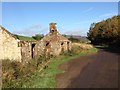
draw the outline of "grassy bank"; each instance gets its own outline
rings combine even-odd
[[[14,35],[17,39],[25,41],[37,41],[35,39],[31,37],[18,35]]]
[[[50,59],[50,62],[47,68],[46,66],[40,73],[39,70],[33,75],[32,76],[29,82],[25,83],[24,84],[22,87],[27,88],[55,88],[56,84],[56,82],[55,78],[56,74],[65,72],[61,70],[58,68],[59,65],[63,63],[78,57],[81,56],[91,54],[97,52],[97,49],[95,48],[91,48],[93,49],[86,50],[82,50],[80,53],[71,55],[69,54],[66,55],[66,54],[61,55],[57,57]]]
[[[56,74],[65,72],[61,70],[57,67],[61,64],[68,61],[78,57],[81,56],[91,54],[97,52],[97,50],[96,48],[86,49],[81,48],[81,46],[77,45],[72,45],[72,50],[68,52],[64,52],[60,55],[56,57],[52,57],[51,59],[45,59],[45,57],[43,56],[38,59],[34,59],[29,61],[31,62],[25,64],[18,62],[14,61],[14,62],[9,61],[11,60],[3,60],[2,65],[2,72],[3,70],[2,76],[3,88],[54,88],[56,86],[56,82],[55,78]]]

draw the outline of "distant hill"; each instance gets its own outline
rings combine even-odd
[[[80,42],[87,43],[91,41],[89,40],[88,40],[86,36],[73,35],[64,35],[64,34],[62,35],[68,38],[68,39],[74,42]]]
[[[90,41],[86,38],[88,37],[83,36],[73,35],[65,35],[63,34],[64,37],[66,37],[73,42],[84,42],[85,43]],[[36,35],[31,37],[19,35],[14,34],[15,37],[20,40],[27,41],[34,41],[39,40],[43,37],[45,36],[41,36],[41,33],[40,35]],[[35,37],[36,37],[36,38],[35,39]]]

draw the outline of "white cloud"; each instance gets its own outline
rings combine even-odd
[[[91,23],[95,23],[99,22],[103,20],[107,20],[105,19],[110,18],[113,16],[118,14],[114,12],[110,12],[112,13],[106,13],[94,18],[92,18],[88,20],[76,23],[77,24],[81,24],[81,25],[85,24],[89,24],[90,26]]]
[[[42,25],[38,24],[39,25],[34,25],[27,28],[25,28],[19,31],[14,31],[15,35],[16,34],[28,36],[32,36],[36,34],[46,34],[47,30],[48,32],[48,27],[46,27]]]
[[[83,11],[83,13],[87,13],[93,10],[93,7],[91,7]]]
[[[98,16],[101,18],[110,17],[118,14],[116,12],[112,12],[110,13],[106,13],[102,15]]]

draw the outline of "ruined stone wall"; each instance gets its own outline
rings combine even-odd
[[[63,49],[64,52],[68,52],[66,51],[71,50],[71,42],[69,41],[54,41],[56,42],[51,42],[51,47],[52,45],[51,50],[52,48],[52,53],[53,55],[57,55],[58,56],[62,51]],[[60,44],[64,43],[63,44],[63,45]]]
[[[37,52],[37,55],[44,55],[45,43],[44,41],[38,41],[36,44],[35,48]]]
[[[51,45],[50,49],[51,48],[50,54],[53,55],[59,55],[61,51],[60,43],[57,42],[59,41],[54,41],[56,42],[50,42],[50,47]],[[45,55],[45,49],[47,49],[46,42],[44,41],[39,41],[38,43],[37,41],[36,47],[37,51],[37,55]]]
[[[18,47],[18,44],[19,40],[18,40],[13,37],[8,33],[0,27],[0,48],[1,46],[0,51],[1,49],[0,59],[7,59],[21,61],[21,47]]]
[[[0,26],[0,59],[4,59],[4,55],[3,48],[3,33],[2,35],[3,32]]]
[[[71,50],[71,42],[70,41],[53,41],[49,43],[51,44],[51,50],[50,54],[53,55],[57,56],[61,53],[62,49],[62,47],[64,52],[70,50]],[[45,53],[45,51],[44,51],[46,47],[46,42],[44,41],[39,41],[39,43],[38,41],[36,45],[37,55],[44,55]],[[60,44],[63,43],[63,45]],[[68,43],[69,42],[69,45]]]
[[[31,58],[32,60],[32,47],[30,46],[32,46],[31,42],[23,41],[20,42],[21,52],[22,58],[22,62],[28,62]]]
[[[72,48],[72,43],[73,42],[69,41],[69,50],[73,49]]]
[[[38,52],[37,50],[39,49],[36,47],[37,43],[35,42],[31,42],[32,46],[33,58],[37,56]],[[33,46],[34,46],[34,47],[33,48]]]
[[[71,50],[71,44],[72,46],[71,41],[62,41],[64,42],[63,47],[65,52],[66,51]]]
[[[61,53],[61,43],[58,41],[54,41],[56,42],[52,42],[51,45],[51,54],[57,56]]]
[[[63,48],[64,46],[64,51],[67,51],[68,49],[67,45],[67,41],[64,41]]]

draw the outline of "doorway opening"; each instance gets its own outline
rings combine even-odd
[[[46,45],[47,47],[49,44],[49,42],[47,42]]]
[[[35,44],[32,44],[32,59],[35,55]]]
[[[67,49],[69,52],[69,42],[67,42]]]

